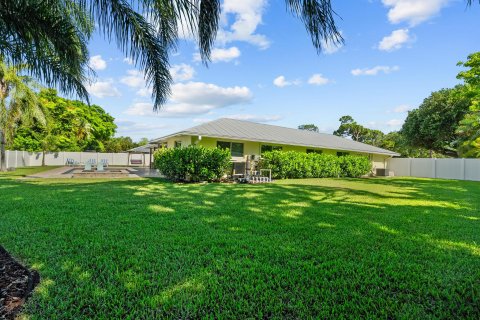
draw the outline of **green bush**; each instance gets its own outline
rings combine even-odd
[[[231,153],[227,150],[215,148],[207,148],[200,146],[189,146],[185,148],[163,148],[156,151],[154,155],[154,166],[168,179],[175,181],[189,181],[193,182],[204,181],[217,181],[221,179],[230,166]]]
[[[339,157],[334,155],[311,153],[306,153],[291,151],[272,151],[263,153],[260,163],[261,169],[272,169],[272,178],[279,179],[304,178],[348,177],[359,177],[370,172],[371,168],[371,163],[367,156],[356,156],[350,155]]]

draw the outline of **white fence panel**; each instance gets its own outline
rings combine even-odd
[[[42,164],[42,153],[40,152],[36,152],[32,153],[29,153],[28,167],[29,166],[41,166]]]
[[[450,179],[465,180],[464,171],[464,159],[436,159],[436,178]]]
[[[416,159],[411,159],[411,164],[410,175],[416,177],[435,178],[435,161],[431,161],[436,159],[434,159],[414,158]]]
[[[445,159],[423,158],[393,158],[387,160],[387,168],[394,173],[395,176],[407,176],[416,177],[435,178],[480,181],[480,159]]]
[[[111,154],[113,155],[112,165],[116,165],[123,166],[128,165],[128,153],[119,153],[115,154]]]
[[[403,158],[392,158],[387,160],[387,166],[386,164],[387,169],[388,169],[394,172],[395,176],[409,176],[411,175],[410,171],[411,159]]]
[[[96,160],[97,164],[101,159],[106,159],[110,165],[119,166],[129,166],[129,154],[127,153],[107,153],[85,152],[49,152],[45,154],[45,165],[50,166],[59,166],[66,165],[68,159],[72,159],[78,163],[84,163],[91,159]],[[43,152],[6,151],[7,167],[17,167],[40,166],[42,165]],[[149,154],[131,154],[130,159],[138,160],[142,160],[142,164],[136,164],[143,166],[149,166]]]
[[[465,175],[466,179],[471,180],[480,181],[480,159],[465,159],[465,167],[464,165]]]

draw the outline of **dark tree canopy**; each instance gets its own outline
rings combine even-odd
[[[467,94],[471,96],[471,103],[469,110],[465,116],[460,122],[456,130],[459,155],[463,157],[475,157],[480,158],[480,52],[476,52],[468,56],[466,62],[459,62],[457,65],[468,68],[460,72],[457,76],[458,79],[464,80]]]
[[[302,124],[304,125],[300,125],[299,124],[298,129],[302,130],[315,132],[319,132],[319,128],[316,125],[312,124]]]
[[[455,132],[460,122],[468,111],[471,104],[471,97],[466,91],[464,86],[459,85],[451,89],[444,89],[434,92],[422,102],[418,109],[413,110],[409,112],[401,131],[409,145],[416,147],[420,147],[450,156],[457,156],[457,146],[456,144],[457,136]]]
[[[36,121],[32,125],[19,122],[16,135],[12,143],[11,148],[16,150],[39,151],[80,151],[89,150],[104,151],[106,142],[112,138],[117,127],[114,122],[114,118],[104,111],[100,106],[94,105],[89,106],[79,101],[62,98],[57,95],[56,91],[52,89],[40,91],[40,102],[44,113],[48,115],[46,124]]]
[[[351,116],[347,115],[343,116],[339,119],[340,123],[339,128],[333,132],[333,134],[339,136],[347,138],[351,138],[352,140],[368,144],[375,146],[380,146],[384,133],[379,130],[370,129],[358,124]]]

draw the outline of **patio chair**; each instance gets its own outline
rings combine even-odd
[[[85,164],[84,170],[87,171],[92,171],[92,165],[88,160]]]
[[[101,159],[100,162],[104,167],[108,167],[109,166],[108,159]]]
[[[102,161],[100,161],[97,166],[97,171],[104,171],[104,163],[103,165]]]
[[[79,165],[80,163],[72,158],[67,158],[66,163],[67,166],[71,166],[73,167]]]

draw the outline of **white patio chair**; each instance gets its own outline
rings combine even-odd
[[[101,158],[100,163],[102,163],[104,167],[108,167],[109,166],[108,161],[108,159],[102,159]]]
[[[104,163],[103,165],[102,161],[100,161],[97,166],[97,171],[104,171]]]
[[[85,164],[85,166],[84,170],[87,171],[91,171],[92,169],[92,165],[91,163],[87,161]]]

